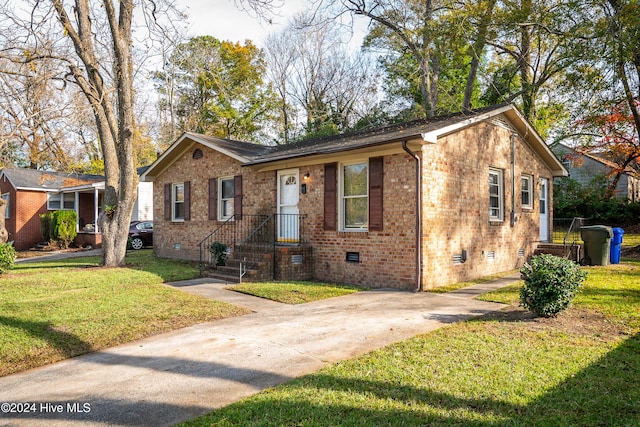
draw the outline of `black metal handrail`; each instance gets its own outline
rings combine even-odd
[[[275,275],[276,261],[276,256],[275,249],[277,244],[299,244],[303,242],[304,234],[304,223],[305,215],[293,214],[274,214],[267,218],[260,224],[241,242],[237,246],[240,263],[239,281],[242,282],[242,279],[247,272],[264,260],[267,254],[272,253],[272,258],[270,275],[272,280]]]
[[[577,244],[580,238],[579,229],[585,225],[586,225],[587,219],[579,217],[574,217],[564,237],[563,242],[563,249],[564,257],[567,258],[576,250]]]
[[[275,259],[275,244],[298,244],[304,242],[304,221],[305,215],[294,214],[244,215],[233,215],[212,232],[199,243],[200,255],[200,275],[204,275],[204,270],[209,266],[216,267],[216,261],[210,249],[213,243],[221,243],[225,248],[226,257],[240,259],[240,282],[247,271],[264,259],[267,253],[272,252]],[[276,262],[273,262],[272,277]]]

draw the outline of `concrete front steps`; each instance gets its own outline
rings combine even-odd
[[[566,258],[578,263],[581,258],[583,251],[582,245],[577,244],[564,246],[563,244],[547,243],[540,243],[537,247],[533,255],[546,254],[551,254],[560,257]]]
[[[232,256],[226,259],[224,266],[220,266],[207,268],[203,271],[203,276],[230,283],[240,283],[240,259]],[[272,253],[261,254],[262,260],[254,264],[245,274],[242,278],[242,281],[258,281],[271,280],[273,275],[273,265],[272,261],[273,255]]]

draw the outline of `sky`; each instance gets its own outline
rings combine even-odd
[[[257,46],[262,46],[262,41],[269,33],[281,30],[286,25],[288,18],[306,7],[304,0],[284,0],[283,5],[272,18],[272,24],[262,21],[246,11],[239,10],[234,4],[233,0],[181,0],[185,4],[189,17],[189,34],[194,35],[211,35],[221,40],[227,40],[235,42],[243,42],[247,39],[252,40]]]
[[[187,10],[189,21],[188,33],[192,36],[205,35],[211,35],[220,40],[226,40],[234,42],[243,42],[248,39],[258,46],[263,48],[263,41],[268,34],[282,30],[286,25],[288,20],[295,14],[311,7],[308,0],[280,0],[282,5],[270,18],[271,22],[259,19],[253,14],[236,7],[233,0],[179,0]],[[367,19],[361,18],[354,22],[354,35],[349,44],[351,49],[358,49],[367,30]],[[244,0],[245,4],[249,0]]]

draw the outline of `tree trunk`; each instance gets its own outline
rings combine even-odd
[[[491,22],[496,2],[496,0],[488,0],[486,9],[483,14],[480,21],[476,38],[472,46],[472,58],[465,88],[463,103],[463,110],[471,110],[472,108],[471,99],[473,95],[473,91],[477,77],[477,73],[480,65],[480,59],[486,44],[486,40],[489,26]]]
[[[105,167],[105,188],[103,213],[99,219],[103,240],[103,266],[124,266],[129,225],[136,195],[137,176],[134,165],[133,145],[134,125],[133,78],[131,56],[131,27],[133,7],[133,0],[120,0],[117,13],[111,0],[104,0],[103,8],[110,32],[113,58],[113,69],[115,90],[107,85],[100,72],[100,66],[93,44],[92,20],[88,0],[75,0],[74,20],[70,20],[62,0],[53,0],[53,4],[65,33],[72,40],[76,53],[84,67],[70,66],[71,73],[92,106],[102,149]],[[116,113],[111,95],[113,91],[116,95]]]

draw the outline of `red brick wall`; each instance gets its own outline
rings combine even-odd
[[[518,219],[515,225],[510,224],[511,203],[511,153],[509,137],[513,131],[485,122],[439,140],[437,144],[424,146],[422,152],[423,160],[423,286],[428,288],[484,276],[517,268],[531,255],[539,239],[539,178],[548,178],[551,187],[552,175],[538,157],[519,137],[515,141],[515,209]],[[504,183],[504,222],[489,222],[489,199],[488,172],[490,167],[502,170]],[[533,210],[523,210],[521,206],[521,174],[533,175]],[[465,249],[469,255],[467,261],[461,264],[454,265],[453,256],[460,253]],[[552,192],[550,187],[548,205],[552,206]],[[496,255],[493,261],[488,258],[491,251]],[[518,250],[524,250],[524,257],[518,257]],[[552,224],[551,212],[548,223]]]
[[[47,192],[24,191],[20,190],[11,201],[13,205],[11,213],[12,217],[10,234],[9,238],[14,240],[14,245],[17,250],[27,250],[42,241],[40,225],[40,214],[47,212]]]
[[[315,280],[352,284],[363,284],[374,287],[411,288],[415,282],[415,161],[406,154],[397,154],[384,157],[383,175],[384,179],[383,231],[354,232],[324,231],[323,220],[324,164],[301,168],[301,174],[308,170],[310,174],[307,195],[301,195],[300,211],[308,214],[305,224],[313,249]],[[358,252],[360,263],[346,262],[346,252]]]
[[[196,143],[192,148],[185,153],[167,170],[159,176],[154,183],[154,250],[160,256],[195,260],[199,259],[199,250],[198,243],[221,224],[216,220],[208,220],[208,208],[209,178],[243,175],[243,214],[270,214],[276,211],[276,172],[256,173],[246,168],[241,168],[240,162]],[[179,183],[190,181],[191,219],[184,222],[164,221],[164,184]],[[198,148],[202,150],[204,156],[194,160],[193,151]]]
[[[421,151],[423,178],[422,279],[425,289],[517,268],[533,251],[539,236],[538,191],[537,182],[540,177],[552,178],[549,171],[521,139],[517,138],[515,178],[517,223],[512,227],[509,220],[511,208],[510,130],[498,125],[485,122],[439,140],[437,144],[425,145]],[[300,178],[308,171],[307,192],[300,195],[299,209],[301,214],[306,214],[304,231],[313,249],[313,277],[317,280],[342,283],[361,284],[373,287],[411,288],[415,287],[415,160],[406,153],[384,156],[384,202],[383,231],[345,232],[324,230],[324,164],[299,167]],[[199,256],[198,242],[221,224],[208,218],[208,180],[214,177],[243,175],[243,214],[270,214],[276,211],[276,171],[256,172],[249,168],[242,168],[239,162],[196,143],[154,182],[155,253],[162,256],[196,260]],[[180,224],[164,220],[164,184],[191,181],[191,220]],[[504,222],[489,223],[489,197],[488,176],[489,166],[504,170]],[[534,176],[534,210],[523,211],[520,206],[520,177],[523,172]],[[468,261],[454,266],[453,256],[467,250]],[[359,252],[360,260],[357,264],[346,261],[346,252]],[[193,152],[198,147],[205,155],[199,159],[193,159]],[[488,260],[489,251],[496,253],[493,261]],[[518,255],[519,250],[524,250],[524,257]]]

